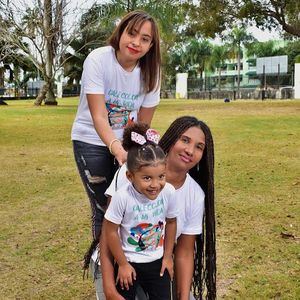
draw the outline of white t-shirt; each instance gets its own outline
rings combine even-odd
[[[123,251],[128,261],[139,263],[145,263],[154,261],[163,257],[163,248],[165,228],[165,222],[166,218],[173,218],[177,217],[179,213],[174,196],[175,190],[173,186],[167,183],[163,189],[155,200],[150,200],[143,195],[136,191],[132,184],[128,183],[115,193],[112,198],[109,206],[105,214],[105,219],[121,226],[119,232]]]
[[[184,183],[179,189],[175,190],[175,197],[174,199],[179,210],[179,214],[177,218],[177,232],[176,237],[178,238],[181,234],[192,235],[197,235],[202,233],[202,224],[204,212],[204,199],[205,195],[202,189],[192,177],[187,173],[186,179]],[[124,164],[117,172],[112,182],[108,188],[105,193],[108,196],[113,196],[117,190],[121,188],[129,182],[126,176],[126,165]]]
[[[77,140],[96,145],[104,145],[103,141],[99,137],[94,127],[93,121],[90,113],[87,101],[86,94],[104,94],[110,124],[117,138],[121,140],[123,133],[123,129],[130,120],[137,121],[137,113],[141,107],[153,107],[159,104],[160,89],[146,94],[141,91],[142,82],[141,79],[141,70],[138,64],[131,72],[125,71],[117,61],[114,48],[107,46],[93,50],[87,57],[84,63],[81,81],[81,88],[80,101],[75,120],[73,124],[71,136],[72,140]]]

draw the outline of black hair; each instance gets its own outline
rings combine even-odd
[[[128,171],[133,172],[139,170],[141,167],[153,165],[153,163],[166,163],[166,157],[164,152],[160,146],[151,141],[147,140],[147,131],[150,127],[146,124],[142,123],[132,123],[131,125],[127,126],[124,130],[123,136],[123,140],[122,144],[124,149],[128,152],[127,157],[127,167]],[[143,145],[138,144],[137,142],[133,141],[131,136],[132,132],[136,133],[144,137],[146,141]]]
[[[184,116],[176,119],[169,127],[158,143],[167,155],[172,147],[179,139],[185,131],[192,127],[197,127],[201,129],[205,136],[205,147],[201,161],[188,172],[194,180],[201,186],[205,194],[205,211],[203,223],[203,229],[202,234],[196,237],[194,268],[194,272],[192,288],[192,292],[197,299],[202,299],[204,296],[208,299],[216,299],[216,250],[215,227],[214,194],[214,147],[212,135],[208,126],[203,122],[192,116]]]
[[[155,163],[166,163],[166,156],[164,152],[161,147],[147,139],[147,130],[149,129],[149,125],[142,123],[132,123],[124,129],[122,146],[128,152],[127,159],[127,169],[132,172],[137,170],[144,166],[149,166]],[[91,257],[94,251],[99,243],[99,235],[92,242],[84,257],[83,263],[84,277],[88,274],[87,271],[89,267]],[[135,132],[141,135],[146,139],[146,143],[144,145],[140,145],[137,143],[131,140],[131,132]]]

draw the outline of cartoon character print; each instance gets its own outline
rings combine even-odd
[[[146,250],[154,251],[156,248],[163,245],[163,236],[162,232],[163,232],[164,225],[162,221],[159,221],[158,224],[154,225],[150,223],[142,223],[130,229],[130,233],[131,235],[127,240],[129,244],[136,246],[135,251],[138,252]]]
[[[127,110],[123,107],[113,104],[106,103],[106,107],[108,112],[108,117],[110,125],[113,129],[120,129],[124,128],[127,125],[129,125],[134,122],[134,118],[130,116],[131,111]]]

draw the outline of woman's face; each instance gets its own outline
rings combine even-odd
[[[150,21],[145,21],[140,28],[134,28],[132,32],[128,32],[126,28],[123,32],[120,39],[119,44],[118,57],[125,61],[133,61],[135,62],[142,57],[148,52],[152,45],[152,25]]]
[[[205,136],[202,130],[198,127],[191,127],[184,132],[177,141],[171,148],[168,154],[167,159],[167,163],[171,166],[181,171],[189,171],[193,167],[201,160],[205,146]]]

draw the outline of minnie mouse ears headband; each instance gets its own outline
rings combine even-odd
[[[150,141],[156,144],[158,144],[160,137],[159,133],[156,130],[152,129],[148,129],[146,132],[146,138],[142,135],[138,133],[134,132],[131,132],[131,140],[140,145],[144,145],[147,141]]]

